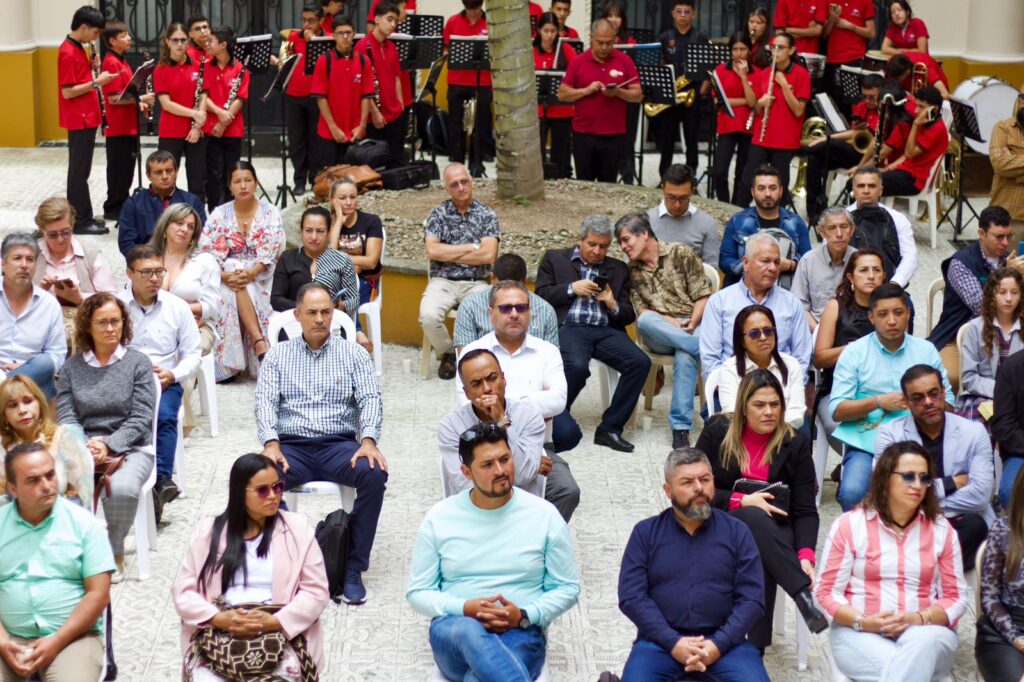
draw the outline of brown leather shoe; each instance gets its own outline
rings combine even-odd
[[[659,366],[656,373],[655,379],[654,394],[659,395],[664,385],[665,381],[665,376],[664,367]]]

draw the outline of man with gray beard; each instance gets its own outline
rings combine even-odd
[[[743,523],[711,505],[715,494],[714,479],[709,461],[701,451],[691,448],[678,448],[669,453],[666,463],[664,491],[672,505],[660,514],[641,521],[634,528],[624,553],[618,583],[619,609],[639,628],[622,676],[622,681],[674,681],[690,673],[723,681],[765,682],[769,680],[759,650],[745,638],[764,612],[764,584],[760,558],[751,533]]]

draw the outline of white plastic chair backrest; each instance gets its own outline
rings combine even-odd
[[[962,373],[963,364],[963,345],[969,323],[965,323],[958,330],[956,338],[956,346]],[[963,390],[962,385],[960,390]]]
[[[710,286],[712,294],[716,293],[720,289],[721,283],[721,277],[718,270],[713,266],[707,263],[702,263],[706,278]]]
[[[924,188],[921,192],[921,194],[930,194],[934,189],[938,178],[945,158],[945,154],[938,156],[931,169]]]
[[[926,318],[926,334],[930,334],[933,329],[934,307],[934,299],[935,295],[944,291],[946,285],[944,278],[940,277],[932,281],[929,286],[927,304],[926,309],[927,313]]]
[[[268,323],[268,342],[271,347],[275,346],[279,341],[280,332],[283,330],[288,339],[294,338],[302,334],[301,326],[294,313],[294,308],[289,310],[276,312],[272,315]],[[355,323],[345,312],[335,310],[332,317],[331,332],[335,334],[340,328],[344,331],[346,339],[354,343],[356,335]]]
[[[976,617],[980,617],[982,613],[981,598],[981,568],[985,550],[987,545],[987,539],[981,543],[977,551],[974,570],[975,576],[974,587],[976,602]]]
[[[709,419],[716,414],[714,395],[718,388],[721,367],[717,367],[709,373],[704,385],[704,392]]]
[[[155,386],[155,400],[153,409],[152,426],[152,438],[150,446],[155,456],[157,435],[158,422],[159,406],[162,395],[162,386],[159,377],[155,374],[153,375]]]

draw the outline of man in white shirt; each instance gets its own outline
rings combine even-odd
[[[161,289],[166,272],[162,259],[153,247],[141,245],[132,248],[126,256],[127,274],[131,287],[117,294],[126,305],[131,315],[133,334],[129,347],[144,353],[152,360],[154,373],[160,381],[162,393],[158,408],[156,441],[157,473],[154,495],[158,519],[164,505],[180,495],[181,491],[172,479],[178,429],[178,415],[182,402],[183,384],[199,367],[201,355],[198,326],[188,304],[183,300]]]
[[[32,282],[39,253],[37,242],[29,233],[11,233],[6,236],[0,246],[0,264],[3,274],[3,281],[0,290],[0,377],[20,374],[31,378],[51,401],[57,396],[54,379],[68,353],[60,304],[55,298]]]
[[[528,291],[523,283],[515,281],[503,281],[492,285],[490,297],[490,312],[494,331],[463,348],[461,357],[467,357],[472,350],[488,350],[497,358],[505,380],[505,395],[515,400],[526,401],[539,412],[547,424],[545,441],[550,442],[552,418],[564,411],[567,397],[567,387],[560,350],[552,344],[528,334],[530,313]],[[568,520],[579,501],[580,492],[565,460],[554,452],[552,446],[546,454],[553,461],[547,478],[546,499],[560,501],[557,505],[564,518]],[[461,372],[455,376],[460,406],[470,405],[471,399],[463,383],[464,379]]]
[[[864,166],[855,171],[852,182],[855,202],[848,207],[853,216],[856,227],[850,243],[855,248],[874,248],[882,253],[885,268],[890,281],[906,288],[914,274],[918,263],[917,249],[912,227],[908,218],[900,212],[880,203],[883,187],[879,170],[872,166]],[[877,211],[872,209],[882,209],[889,218],[888,222],[895,231],[895,244],[891,232],[876,229],[875,223],[881,221],[871,220]]]
[[[663,173],[661,186],[663,197],[662,203],[648,211],[648,217],[652,228],[659,241],[670,243],[682,243],[693,249],[700,257],[703,262],[717,268],[718,267],[721,245],[720,226],[716,220],[691,202],[695,187],[692,169],[682,164],[673,164]]]

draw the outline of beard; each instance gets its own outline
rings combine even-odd
[[[672,499],[672,504],[675,510],[687,519],[695,521],[706,521],[710,516],[712,511],[709,498],[702,493],[698,493],[685,504],[681,503],[674,497]]]

